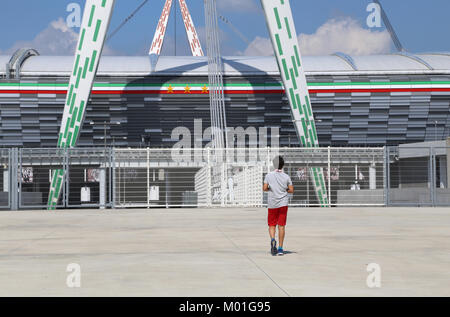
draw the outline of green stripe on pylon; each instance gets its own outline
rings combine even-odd
[[[72,84],[71,87],[70,87],[67,99],[67,105],[70,105],[71,100],[74,87]]]
[[[78,50],[81,51],[83,46],[85,34],[86,33],[86,29],[83,28],[80,39],[80,44],[79,42]]]
[[[94,67],[97,55],[98,54],[96,50],[94,50],[92,55],[91,62],[89,69],[89,70],[91,73],[94,69]]]
[[[276,41],[279,54],[281,56],[283,55],[283,51],[280,38],[278,34],[275,34]]]
[[[288,20],[286,17],[284,18],[286,27],[288,34],[289,39],[292,39],[292,36]]]
[[[96,26],[94,34],[93,41],[96,42],[98,38],[98,36],[100,29],[102,21],[101,20],[97,20]]]
[[[279,16],[278,9],[276,8],[274,8],[274,12],[276,21],[277,22],[278,28],[279,29],[281,30],[282,26],[281,24],[281,20]]]
[[[79,126],[76,126],[74,130],[74,133],[73,138],[71,144],[71,146],[75,146],[76,144],[77,138],[79,134]]]
[[[78,122],[82,122],[81,121],[83,114],[85,103],[86,102],[82,101],[81,100],[80,107],[77,120]]]
[[[74,127],[76,120],[77,113],[79,109],[77,108],[75,108],[73,115],[72,113],[71,125],[70,123],[70,128],[74,128]]]
[[[79,86],[80,81],[82,73],[82,67],[79,67],[79,68],[76,81],[75,88],[78,88]]]
[[[76,95],[76,93],[73,93],[71,101],[70,110],[69,108],[69,113],[72,114],[73,110],[76,100],[77,93]]]
[[[296,64],[295,57],[293,56],[291,56],[291,58],[295,74],[296,77],[300,76],[299,75],[299,73],[298,68]]]
[[[69,122],[67,122],[66,125],[64,134],[64,138],[67,139],[68,132],[69,126]]]
[[[290,69],[291,79],[291,80],[295,90],[299,89],[298,88],[295,76],[294,77],[294,72],[292,68]]]
[[[77,54],[77,55],[74,68],[73,72],[73,76],[77,75],[76,74],[76,72],[78,68],[80,58],[80,54]]]
[[[292,99],[293,109],[296,109],[297,107],[296,99],[295,98],[294,91],[291,87],[289,90],[289,91],[291,99]]]
[[[88,27],[91,27],[92,25],[93,17],[95,12],[96,6],[94,5],[92,5],[91,10],[90,16],[88,24]]]
[[[301,114],[302,114],[301,109],[301,103],[299,94],[297,94],[295,95],[297,104]]]
[[[297,63],[297,66],[300,67],[301,67],[300,57],[299,56],[299,52],[297,46],[295,45],[294,47],[295,55]]]
[[[286,61],[287,60],[283,58],[282,61],[283,68],[286,78],[287,81],[288,79],[289,81],[290,77]]]
[[[86,57],[84,66],[83,70],[82,79],[85,79],[86,78],[86,74],[88,69],[89,63],[89,57]]]

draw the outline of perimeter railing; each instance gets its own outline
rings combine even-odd
[[[281,154],[285,160],[284,171],[291,177],[295,190],[294,194],[289,196],[290,206],[305,207],[319,206],[310,170],[319,168],[323,170],[329,201],[328,207],[351,206],[450,206],[449,173],[449,162],[450,148],[438,147],[348,148],[330,148],[291,148],[199,149],[181,148],[165,149],[143,148],[136,149],[122,148],[86,148],[64,149],[27,148],[0,149],[0,209],[46,209],[51,178],[56,169],[64,170],[65,181],[58,203],[58,208],[163,208],[264,207],[267,203],[267,194],[262,191],[265,175],[273,169],[272,158]]]

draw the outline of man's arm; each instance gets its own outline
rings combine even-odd
[[[268,176],[270,174],[267,174],[264,179],[263,190],[264,192],[268,192],[269,191]]]
[[[287,192],[290,194],[293,194],[294,193],[294,189],[292,181],[290,177],[288,177],[288,188]]]
[[[288,185],[288,189],[287,192],[291,194],[295,193],[294,192],[294,188],[293,185]]]

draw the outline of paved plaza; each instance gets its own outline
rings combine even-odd
[[[266,210],[257,208],[220,208],[216,209],[162,209],[38,211],[0,212],[0,296],[278,296],[450,296],[450,208],[291,208],[289,212],[285,248],[289,252],[283,257],[274,257],[269,254],[269,240],[266,224]],[[366,266],[375,262],[381,270],[381,288],[368,288],[366,281],[369,273]],[[71,272],[65,271],[70,263],[79,264],[81,271],[81,288],[68,288],[66,281]]]

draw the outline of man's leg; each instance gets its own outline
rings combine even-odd
[[[268,220],[269,232],[271,240],[271,251],[272,255],[276,255],[277,251],[276,246],[276,242],[275,237],[276,229],[278,218],[278,209],[269,209],[268,212]]]
[[[269,231],[270,237],[271,239],[275,239],[276,230],[276,226],[269,226]]]
[[[285,236],[285,228],[287,219],[287,215],[288,207],[286,206],[280,208],[280,212],[278,220],[278,224],[279,242],[279,248],[283,248]]]
[[[282,248],[283,248],[283,244],[285,236],[285,226],[278,226],[279,240],[279,247]]]
[[[276,227],[278,223],[278,209],[268,209],[268,220],[269,232],[271,239],[275,239],[276,231]]]

